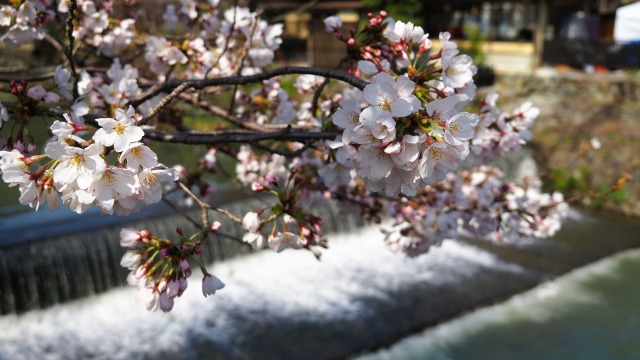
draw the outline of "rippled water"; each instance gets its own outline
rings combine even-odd
[[[479,310],[404,340],[388,349],[364,356],[359,360],[414,359],[564,359],[640,359],[640,286],[640,250],[630,250],[574,271],[564,276],[511,299],[501,304]]]

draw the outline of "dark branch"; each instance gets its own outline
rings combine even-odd
[[[336,138],[340,134],[337,132],[311,132],[307,130],[303,130],[287,128],[279,131],[263,132],[251,131],[233,130],[206,132],[195,131],[172,133],[165,132],[154,129],[145,129],[145,137],[156,141],[172,143],[214,145],[224,143],[251,143],[266,140],[286,141],[307,142],[313,140],[331,140]]]
[[[202,89],[208,87],[226,85],[246,85],[256,83],[273,78],[278,76],[294,74],[305,74],[316,75],[339,80],[363,90],[369,82],[343,72],[329,69],[312,67],[292,66],[284,66],[252,75],[242,76],[233,76],[208,79],[176,80],[170,80],[152,87],[147,90],[138,98],[131,102],[134,107],[150,99],[156,95],[163,92],[169,92],[183,84],[187,84],[187,88]]]

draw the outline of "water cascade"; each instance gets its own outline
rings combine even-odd
[[[0,358],[53,359],[86,358],[115,359],[163,359],[234,358],[323,359],[340,358],[390,345],[402,338],[482,306],[493,304],[582,265],[612,253],[640,245],[640,223],[573,211],[555,239],[498,245],[483,240],[464,238],[448,241],[428,254],[414,259],[386,250],[377,228],[337,234],[330,238],[331,249],[324,252],[321,262],[307,252],[285,250],[281,255],[268,251],[219,262],[211,267],[212,272],[225,281],[228,286],[212,297],[204,298],[200,292],[197,277],[170,314],[146,312],[143,305],[135,302],[135,288],[126,287],[41,310],[0,317]]]
[[[159,236],[171,236],[179,226],[188,234],[196,229],[183,215],[173,213],[168,207],[153,209],[133,222],[125,222],[130,218],[107,217],[91,214],[79,217],[72,213],[66,218],[53,218],[53,224],[67,223],[58,234],[47,230],[47,225],[37,225],[39,231],[27,236],[21,227],[0,230],[0,283],[0,314],[19,313],[34,309],[42,308],[103,292],[126,283],[127,270],[121,267],[120,263],[124,250],[119,244],[119,232],[122,227],[146,229]],[[251,252],[250,247],[237,241],[244,234],[242,228],[223,217],[214,217],[223,223],[221,236],[208,237],[201,258],[208,263]],[[362,225],[361,220],[357,216],[339,215],[335,205],[313,210],[324,218],[327,232],[348,231]],[[263,207],[267,204],[264,199],[254,198],[230,202],[227,207],[233,214],[243,214],[248,211]],[[193,219],[200,219],[200,210],[192,210],[187,213]],[[82,231],[72,231],[91,221],[92,228]],[[32,218],[41,214],[31,214]]]

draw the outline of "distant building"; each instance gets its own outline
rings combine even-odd
[[[564,64],[576,67],[591,65],[612,68],[640,67],[640,46],[630,46],[623,44],[614,44],[613,37],[616,10],[620,7],[638,1],[622,0],[530,0],[508,1],[440,0],[422,2],[422,7],[416,16],[425,20],[420,25],[436,40],[440,31],[448,31],[459,41],[461,48],[469,48],[475,40],[485,58],[485,64],[494,68],[498,72],[529,72],[544,64]],[[323,20],[326,16],[338,14],[342,17],[346,28],[353,26],[366,14],[361,1],[299,0],[278,0],[257,4],[263,8],[267,16],[285,22],[285,44],[290,43],[289,47],[283,48],[283,58],[293,62],[304,62],[314,66],[334,67],[344,55],[344,46],[331,35],[324,32]]]

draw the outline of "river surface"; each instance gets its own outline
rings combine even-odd
[[[483,240],[462,238],[448,241],[428,254],[414,259],[392,253],[384,246],[379,229],[375,227],[333,236],[321,262],[307,252],[287,250],[281,254],[266,251],[214,264],[209,269],[228,285],[210,298],[203,298],[197,273],[171,313],[150,313],[134,301],[136,289],[127,287],[39,310],[0,317],[0,359],[331,359],[347,357],[404,340],[393,349],[370,356],[387,359],[583,359],[639,358],[640,320],[636,282],[640,274],[640,251],[627,252],[571,273],[499,305],[465,315],[474,309],[493,304],[605,255],[638,245],[639,223],[606,218],[573,210],[556,239],[496,245]],[[422,336],[410,337],[425,328],[432,328]]]
[[[640,249],[627,251],[576,270],[551,282],[542,285],[498,305],[481,309],[403,340],[390,348],[358,358],[360,360],[415,359],[517,359],[521,360],[532,359],[562,360],[571,359],[591,360],[640,359],[640,285]]]

